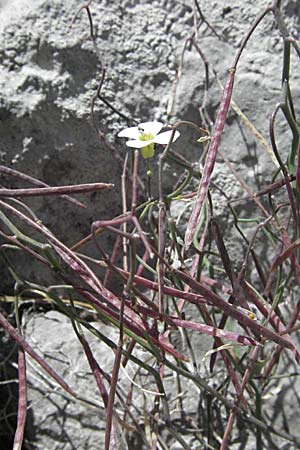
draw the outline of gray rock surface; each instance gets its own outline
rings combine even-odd
[[[181,76],[177,85],[176,96],[172,101],[173,86],[184,43],[193,30],[193,1],[146,1],[98,2],[91,5],[96,38],[95,46],[89,39],[89,22],[84,10],[80,12],[71,27],[72,19],[82,5],[82,1],[56,2],[43,0],[31,2],[16,0],[2,3],[0,9],[3,40],[0,45],[1,70],[0,75],[0,159],[2,163],[41,179],[51,185],[103,181],[116,183],[114,191],[82,196],[88,209],[82,210],[52,197],[30,201],[36,215],[60,237],[67,239],[67,243],[74,243],[87,234],[93,220],[110,218],[121,211],[119,188],[121,169],[93,127],[90,114],[92,97],[96,94],[101,67],[107,68],[102,94],[115,108],[127,116],[141,121],[156,120],[173,123],[179,119],[200,123],[199,109],[204,97],[204,67],[195,48],[186,52]],[[234,98],[239,106],[267,140],[268,117],[280,97],[281,59],[282,41],[270,15],[260,26],[242,58],[237,72]],[[203,12],[220,37],[215,36],[205,24],[200,28],[201,37],[199,45],[224,84],[236,50],[247,29],[264,5],[263,0],[252,5],[236,2],[227,8],[221,0],[203,5]],[[268,154],[232,110],[222,141],[222,152],[233,162],[241,177],[256,189],[266,182],[266,174],[272,165]],[[101,101],[95,103],[95,122],[110,142],[114,143],[122,158],[124,154],[124,143],[117,139],[115,134],[128,124]],[[192,161],[198,162],[203,146],[196,142],[197,137],[189,127],[183,128],[182,139],[173,147]],[[211,71],[207,109],[213,121],[219,103],[220,91]],[[222,184],[228,170],[221,159],[215,170],[215,182]],[[296,33],[293,1],[286,3],[288,25]],[[170,188],[178,176],[178,167],[172,167],[166,180],[166,189]],[[26,278],[34,278],[35,264],[22,274]],[[40,281],[51,276],[40,271]],[[232,197],[237,196],[240,191],[233,186]],[[104,246],[109,247],[109,239],[104,239]],[[284,136],[284,129],[280,129],[279,138]],[[296,74],[293,86],[298,89]],[[173,108],[166,114],[172,103]]]
[[[29,358],[28,378],[30,411],[33,415],[32,421],[35,430],[35,437],[32,444],[38,449],[49,450],[62,450],[83,449],[96,450],[104,447],[105,416],[103,403],[83,350],[73,330],[69,319],[56,311],[50,311],[45,314],[27,315],[23,318],[26,339],[38,353],[44,355],[46,360],[80,397],[80,401],[73,398],[65,392],[34,362]],[[138,374],[137,365],[129,363],[125,369],[120,370],[118,385],[118,390],[121,396],[126,396],[129,391],[131,383],[134,383],[134,413],[142,423],[144,414],[150,409],[154,399],[154,393],[157,389],[151,377],[145,377],[142,373]],[[93,334],[86,332],[86,336],[98,364],[107,374],[111,374],[113,368],[114,356],[113,352],[97,339]],[[182,401],[186,412],[192,417],[196,415],[199,399],[199,393],[191,381],[186,380],[184,388],[184,395]],[[180,420],[180,414],[176,407],[174,383],[177,381],[170,371],[166,371],[164,384],[166,392],[173,410],[171,419],[175,422]],[[211,339],[202,336],[201,343],[194,339],[193,343],[198,362],[200,362],[208,348],[211,348]],[[118,339],[118,332],[107,325],[98,322],[90,324],[116,343]],[[192,450],[198,448],[194,435],[188,431],[182,434]],[[169,434],[168,427],[161,423],[161,433],[168,441],[172,450],[177,448]],[[145,361],[150,362],[148,354],[137,345],[134,355]],[[131,450],[145,448],[137,436],[133,436]],[[122,418],[124,411],[124,406],[116,397],[116,410]],[[185,353],[189,350],[183,347],[180,336],[178,336],[178,350]],[[204,368],[199,364],[199,370],[203,372]]]
[[[80,0],[1,0],[0,5],[0,160],[2,164],[34,176],[51,185],[94,182],[112,182],[117,186],[112,192],[78,196],[88,206],[84,211],[59,199],[50,198],[30,200],[30,204],[39,218],[69,245],[76,242],[89,233],[93,220],[110,218],[121,212],[120,187],[121,168],[103,140],[99,138],[91,120],[91,101],[96,93],[103,66],[108,71],[101,91],[106,100],[125,116],[139,121],[160,120],[169,124],[181,119],[200,123],[200,110],[204,97],[205,76],[204,65],[194,47],[186,52],[180,78],[173,98],[175,80],[184,44],[193,31],[193,0],[122,0],[115,2],[100,0],[91,3],[96,40],[94,45],[89,38],[89,23],[85,11],[80,12],[71,27],[72,19],[84,2]],[[280,99],[282,42],[271,14],[257,29],[240,61],[233,97],[237,104],[268,141],[268,117]],[[37,448],[48,450],[103,449],[103,415],[85,409],[64,396],[32,369],[30,397],[36,430]],[[217,33],[218,38],[204,23],[199,32],[199,44],[223,84],[239,44],[256,17],[269,2],[265,1],[232,1],[229,6],[222,0],[203,2],[203,13]],[[29,320],[26,329],[30,339],[61,373],[90,399],[95,395],[94,384],[70,325],[52,312]],[[220,149],[243,178],[255,191],[270,181],[270,168],[274,167],[269,155],[235,112],[231,109]],[[95,104],[95,122],[122,158],[126,147],[116,136],[119,130],[131,124],[98,99]],[[228,240],[230,256],[238,266],[243,257],[239,240],[225,211],[224,196],[212,189],[215,211]],[[182,128],[182,138],[173,148],[197,164],[204,147],[196,141],[198,137],[188,128]],[[214,184],[236,198],[242,191],[220,156],[215,167]],[[287,26],[295,39],[300,37],[300,1],[283,1],[283,10]],[[47,271],[21,259],[15,263],[24,278],[40,283],[53,279]],[[220,90],[211,70],[207,109],[213,122],[219,104]],[[288,152],[285,142],[288,127],[279,125],[278,142],[283,156]],[[177,167],[169,167],[165,183],[167,191],[178,177]],[[293,67],[292,89],[299,99],[299,70]],[[99,358],[108,370],[112,362],[112,357],[99,351]],[[11,286],[12,280],[8,276],[2,280],[4,290]],[[180,204],[173,204],[172,211],[175,217],[181,212]],[[191,449],[200,449],[190,436],[188,440]],[[191,415],[195,411],[198,397],[191,405]],[[104,243],[106,249],[112,246],[108,236]],[[51,320],[52,335],[45,324]],[[21,185],[9,179],[10,186]],[[170,442],[170,450],[178,449]],[[116,333],[110,328],[107,333]]]
[[[44,354],[46,360],[64,379],[86,403],[75,400],[63,390],[35,364],[29,361],[28,380],[30,388],[29,397],[30,407],[34,414],[34,426],[39,430],[33,443],[37,449],[54,450],[81,448],[91,449],[104,448],[105,415],[103,403],[88,365],[86,358],[73,330],[69,320],[57,312],[53,311],[45,314],[28,317],[26,324],[26,336],[28,341],[40,354]],[[95,338],[91,345],[96,358],[103,369],[110,373],[113,366],[113,354],[103,348]],[[112,339],[116,338],[112,329],[102,325],[102,330],[110,335]]]
[[[79,396],[81,400],[75,400],[53,381],[31,358],[27,358],[28,364],[29,408],[32,439],[31,443],[35,449],[52,450],[72,450],[83,449],[96,450],[104,447],[105,416],[103,402],[99,394],[85,355],[68,318],[55,310],[40,314],[27,314],[23,317],[25,337],[30,344],[67,383]],[[201,450],[204,444],[192,430],[192,425],[198,424],[200,430],[206,427],[205,411],[202,410],[203,398],[200,392],[190,380],[183,380],[181,397],[176,396],[178,387],[176,377],[166,368],[164,380],[164,385],[171,409],[171,421],[191,450]],[[299,437],[297,407],[300,400],[298,395],[299,381],[295,371],[293,378],[286,378],[287,371],[291,372],[295,370],[294,362],[286,355],[283,359],[282,366],[278,372],[279,377],[274,379],[264,397],[264,403],[268,405],[268,414],[273,427],[279,431],[289,431]],[[118,390],[121,397],[126,396],[133,382],[134,401],[132,411],[138,420],[143,423],[153,403],[154,393],[157,389],[151,377],[143,375],[142,370],[138,374],[137,365],[129,363],[126,368],[119,371]],[[84,332],[99,366],[108,374],[112,372],[114,357],[113,352],[89,332]],[[212,340],[204,335],[191,334],[191,343],[197,360],[199,372],[205,378],[209,379],[205,355],[212,345]],[[243,436],[244,423],[235,433],[238,444],[230,447],[234,450],[239,449],[244,438],[247,449],[256,450],[256,445],[246,431]],[[160,433],[169,450],[178,450],[182,448],[172,437],[168,426],[161,420]],[[104,323],[96,322],[89,324],[116,343],[119,333]],[[138,434],[134,433],[129,448],[124,444],[124,450],[142,450],[146,448]],[[173,342],[177,349],[183,353],[188,355],[188,348],[182,344],[182,339],[178,330],[178,342],[175,335]],[[137,346],[133,355],[150,363],[149,354]],[[282,439],[272,436],[273,448],[284,448]],[[117,396],[115,406],[118,413],[123,417],[124,407]],[[181,406],[186,413],[183,419],[181,413]],[[223,375],[218,373],[219,379]]]

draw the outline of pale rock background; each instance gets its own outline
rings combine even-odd
[[[125,115],[139,121],[160,120],[168,124],[180,120],[190,120],[199,124],[199,110],[204,96],[204,66],[194,48],[186,53],[172,111],[168,116],[167,108],[185,40],[193,31],[193,0],[122,0],[118,1],[94,0],[90,6],[95,27],[96,46],[88,39],[89,27],[87,15],[83,10],[70,27],[73,17],[84,2],[79,0],[1,0],[0,5],[0,162],[53,185],[102,181],[115,183],[116,189],[108,193],[91,194],[79,197],[89,208],[82,210],[54,197],[29,201],[39,218],[70,245],[88,234],[93,220],[110,218],[121,212],[119,192],[121,170],[106,146],[99,139],[91,121],[91,101],[97,90],[102,66],[108,71],[101,94]],[[238,67],[233,99],[268,141],[268,117],[280,98],[282,51],[282,41],[271,14],[261,24],[248,44]],[[51,395],[46,381],[42,382],[32,369],[30,393],[34,442],[37,449],[52,450],[98,449],[103,447],[104,418],[65,398],[58,390]],[[218,0],[203,3],[201,7],[205,16],[219,35],[219,40],[204,23],[199,32],[199,43],[223,84],[241,40],[257,15],[269,4],[267,0],[234,0],[230,2]],[[40,351],[46,352],[58,370],[70,377],[73,386],[93,397],[94,386],[70,325],[55,311],[44,315],[27,316],[26,328],[27,335]],[[231,109],[222,140],[221,150],[246,182],[256,191],[270,181],[273,164],[267,153]],[[98,127],[123,156],[125,148],[124,143],[116,137],[118,131],[129,124],[97,99],[95,106],[95,116]],[[213,190],[217,214],[228,242],[231,256],[237,263],[241,261],[239,241],[234,233],[222,200]],[[182,137],[173,148],[196,163],[201,156],[202,146],[196,142],[197,136],[189,129],[182,129]],[[240,189],[220,157],[215,168],[214,182],[233,197],[240,195]],[[300,1],[281,1],[286,23],[293,37],[298,39],[300,34]],[[33,279],[41,283],[51,275],[32,264],[28,265],[21,258],[19,266],[25,279]],[[220,91],[211,71],[208,110],[213,120],[218,107]],[[299,98],[299,62],[293,57],[292,64],[298,65],[293,71],[292,85],[295,96]],[[283,125],[278,132],[278,141],[283,155],[287,153],[285,137],[288,130]],[[178,177],[177,168],[169,167],[166,178],[166,190]],[[111,355],[99,352],[99,357],[103,364],[110,364]],[[2,290],[9,289],[12,280],[4,273]],[[1,184],[16,186],[16,181],[4,179]],[[199,358],[209,346],[205,341],[199,351]],[[191,403],[191,414],[196,413],[198,400]],[[289,409],[289,421],[298,420]],[[187,436],[191,450],[198,448]],[[104,243],[106,249],[111,247],[109,236]],[[180,209],[180,205],[172,210],[175,217]],[[297,422],[291,428],[297,434]],[[142,448],[138,442],[132,450]],[[179,448],[170,444],[171,450]],[[278,403],[279,410],[284,407]]]

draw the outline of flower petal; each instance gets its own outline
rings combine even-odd
[[[119,132],[117,136],[120,137],[125,137],[133,139],[138,139],[141,134],[139,127],[129,127]]]
[[[173,132],[174,131],[170,130],[159,134],[160,135],[155,136],[154,141],[155,143],[160,144],[168,144],[170,139]],[[178,138],[180,135],[180,134],[176,129],[172,142],[175,142]]]
[[[140,126],[140,128],[142,128],[144,130],[145,134],[151,133],[154,136],[156,136],[160,131],[163,127],[163,125],[161,122],[154,121],[150,122],[141,123]]]
[[[147,146],[152,143],[153,143],[153,140],[141,141],[143,140],[129,140],[131,141],[127,141],[126,144],[129,148],[130,147],[138,149],[136,148],[142,148]]]

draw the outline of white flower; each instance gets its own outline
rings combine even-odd
[[[130,139],[126,143],[127,147],[132,147],[138,149],[140,148],[144,158],[151,158],[154,154],[154,144],[160,144],[164,145],[168,144],[170,139],[173,132],[172,130],[164,132],[159,134],[160,130],[163,128],[163,124],[159,122],[154,121],[150,122],[141,123],[139,126],[127,128],[118,133],[118,137],[126,137]],[[179,137],[180,133],[176,129],[172,142],[173,142]]]

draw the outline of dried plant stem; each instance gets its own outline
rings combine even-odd
[[[92,40],[95,40],[96,36],[94,34],[94,30],[92,17],[90,9],[90,4],[91,4],[93,0],[89,0],[88,2],[79,8],[79,9],[74,16],[72,21],[71,23],[71,27],[75,21],[77,17],[83,9],[85,9],[87,13],[89,22],[90,30],[90,36]]]
[[[46,361],[35,352],[29,344],[25,341],[23,337],[18,334],[16,330],[12,327],[4,316],[0,312],[0,324],[19,345],[22,349],[36,361],[50,376],[52,378],[67,392],[73,397],[75,398],[79,397],[60,376],[48,365]]]
[[[127,168],[128,156],[128,152],[125,157],[123,171],[121,176],[121,180],[122,202],[122,209],[123,215],[127,215],[127,208],[126,187],[126,172]],[[122,238],[123,256],[123,266],[124,270],[128,271],[128,257],[127,240],[125,236]],[[127,231],[127,222],[122,223],[122,230],[125,234]]]
[[[185,249],[187,250],[193,241],[199,220],[207,195],[211,178],[213,171],[217,154],[220,144],[225,122],[230,105],[234,82],[235,74],[240,57],[248,41],[258,25],[263,19],[273,8],[268,7],[256,20],[244,39],[236,55],[233,66],[230,68],[228,78],[223,91],[216,119],[215,128],[212,136],[205,163],[202,178],[199,186],[195,203],[191,215],[189,219],[185,236]]]
[[[295,225],[295,230],[298,230],[298,219],[294,195],[292,187],[289,178],[289,174],[286,168],[281,159],[277,148],[275,136],[274,125],[276,116],[278,112],[282,107],[282,105],[278,104],[275,109],[273,113],[271,114],[269,131],[270,133],[270,137],[273,151],[276,158],[279,164],[281,170],[283,174],[289,199],[291,206],[294,221]],[[294,158],[292,158],[294,165]]]
[[[18,408],[17,425],[15,433],[13,446],[13,450],[21,450],[23,441],[27,414],[27,386],[26,367],[26,363],[25,354],[22,348],[18,348],[18,373],[19,385]]]
[[[29,183],[38,187],[43,187],[50,188],[47,184],[28,175],[7,167],[0,165],[0,173],[8,176],[16,178],[22,181],[29,182]],[[75,199],[66,195],[62,195],[62,198],[75,205],[83,208],[87,207],[82,203]]]
[[[69,194],[82,193],[86,193],[100,190],[111,189],[115,186],[111,183],[93,183],[91,184],[87,184],[67,186],[51,187],[46,187],[27,189],[0,189],[0,197],[13,197],[11,198],[20,197],[28,197],[41,196],[58,195]]]
[[[194,238],[200,216],[206,199],[210,181],[214,166],[218,149],[219,147],[227,113],[229,108],[234,81],[235,67],[233,67],[229,73],[229,77],[223,92],[217,116],[215,128],[208,151],[201,181],[199,187],[195,203],[191,215],[189,219],[185,236],[185,246],[186,250],[189,248]]]
[[[255,321],[250,319],[246,314],[244,314],[239,310],[226,302],[220,297],[208,289],[200,283],[193,279],[188,275],[181,271],[176,270],[175,272],[179,279],[181,279],[186,283],[192,288],[202,294],[210,302],[216,306],[220,308],[228,315],[234,318],[240,322],[244,326],[248,327],[255,333],[282,346],[290,349],[295,351],[294,345],[286,340],[279,336],[275,333],[259,324]]]
[[[221,445],[220,450],[227,450],[228,446],[228,443],[232,429],[233,425],[237,412],[237,407],[239,406],[240,398],[239,396],[235,402],[230,414],[222,440],[222,444]],[[255,363],[257,359],[258,355],[261,350],[261,346],[256,346],[252,352],[252,354],[249,359],[249,362],[242,381],[241,392],[243,392],[249,381]]]
[[[124,310],[125,298],[124,296],[121,304],[119,321],[120,325],[120,331],[118,344],[115,356],[114,364],[111,379],[110,388],[107,405],[106,416],[105,439],[105,450],[110,450],[111,435],[113,414],[114,403],[119,371],[120,367],[123,348],[123,339],[124,337],[123,332]]]

